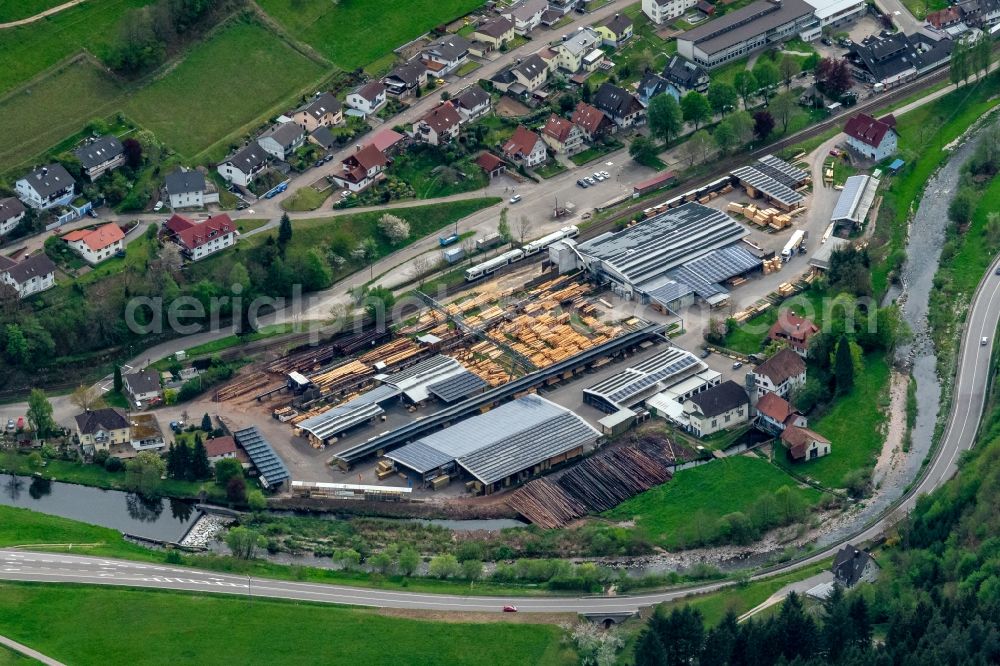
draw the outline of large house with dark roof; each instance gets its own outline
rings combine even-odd
[[[832,568],[835,581],[847,588],[851,588],[861,582],[874,583],[878,578],[880,567],[870,554],[848,543],[835,556]]]
[[[209,187],[204,174],[197,170],[185,170],[179,167],[165,177],[165,189],[170,209],[193,208],[199,208],[211,203],[219,203],[219,192],[213,187]]]
[[[473,42],[473,48],[476,48],[476,42],[489,46],[489,50],[500,49],[504,44],[513,40],[515,35],[514,25],[513,21],[503,16],[499,16],[484,23],[475,28],[471,35]]]
[[[93,410],[89,410],[75,416],[76,434],[80,445],[92,447],[96,450],[107,450],[113,445],[127,444],[131,441],[130,425],[125,412],[118,408],[111,407]]]
[[[548,159],[546,144],[537,134],[520,124],[512,136],[502,147],[502,152],[507,159],[526,168],[531,168],[542,164]]]
[[[123,145],[116,136],[107,135],[88,140],[84,145],[73,151],[87,176],[93,181],[105,173],[124,164],[126,159]]]
[[[160,398],[162,395],[159,373],[151,367],[131,373],[125,374],[122,379],[124,387],[135,403],[146,402]]]
[[[34,170],[16,181],[15,186],[18,198],[29,207],[44,210],[58,206],[64,206],[70,204],[75,196],[75,180],[60,163],[53,163]]]
[[[342,104],[331,92],[324,92],[316,95],[308,103],[291,114],[292,121],[300,126],[305,133],[309,133],[322,126],[329,127],[341,124],[343,120]]]
[[[523,94],[537,90],[546,83],[550,71],[547,63],[538,54],[533,54],[522,61],[502,69],[490,79],[494,87],[502,92],[510,92],[514,94]]]
[[[881,119],[876,119],[864,113],[860,113],[848,119],[843,132],[847,135],[847,143],[850,148],[866,158],[875,161],[880,161],[894,154],[898,147],[898,136],[895,130],[895,118],[891,114]]]
[[[235,225],[229,216],[224,213],[207,218],[200,223],[176,214],[169,219],[165,226],[173,235],[175,241],[180,247],[183,254],[193,262],[232,246],[237,242],[238,234]]]
[[[646,118],[645,109],[639,99],[634,95],[621,87],[608,83],[603,83],[593,97],[592,102],[593,106],[605,113],[616,125],[623,128],[632,127],[644,123]]]
[[[620,13],[616,13],[598,25],[593,28],[602,38],[604,45],[617,48],[623,45],[633,34],[633,21],[627,16]]]
[[[751,375],[757,398],[762,398],[765,394],[772,393],[784,398],[788,397],[792,391],[805,383],[807,375],[807,369],[806,364],[802,357],[790,348],[783,348],[752,370]]]
[[[489,94],[478,85],[473,85],[466,88],[453,97],[451,100],[459,114],[463,124],[479,118],[489,112],[491,108],[491,99]]]
[[[16,261],[0,255],[0,282],[6,285],[14,291],[19,299],[22,299],[50,288],[55,285],[55,265],[49,257],[42,252]]]
[[[252,142],[218,165],[216,171],[227,181],[245,187],[249,186],[266,167],[268,154],[256,140]]]
[[[699,437],[704,437],[748,422],[750,413],[749,399],[743,388],[735,382],[730,380],[708,388],[691,396],[682,404],[686,430]]]
[[[429,112],[418,122],[413,127],[413,138],[436,146],[449,143],[458,137],[462,120],[460,115],[451,101],[445,101]]]
[[[710,79],[706,70],[698,65],[678,55],[673,55],[665,66],[661,75],[683,92],[695,91],[703,93],[707,91]]]
[[[514,31],[520,35],[526,35],[540,25],[543,13],[548,9],[548,0],[521,0],[500,11],[501,15],[514,23]]]
[[[279,160],[287,161],[292,155],[305,141],[306,135],[302,127],[295,122],[286,122],[277,125],[264,132],[258,139],[258,143],[263,150]]]
[[[380,179],[389,161],[385,154],[372,144],[368,144],[343,160],[341,164],[341,172],[332,174],[334,178],[340,186],[353,193],[361,191]]]
[[[6,235],[10,232],[24,219],[26,210],[24,205],[19,199],[12,197],[0,198],[0,236]]]
[[[416,89],[426,84],[427,80],[427,67],[417,58],[405,64],[398,66],[383,78],[383,82],[388,94],[401,98],[415,95]]]
[[[443,77],[453,72],[468,60],[470,42],[459,34],[448,34],[432,42],[421,51],[422,61],[427,68],[428,74],[437,77]]]
[[[945,64],[949,61],[954,44],[952,40],[946,38],[936,39],[919,32],[909,35],[899,32],[890,34],[870,35],[859,42],[853,44],[848,52],[847,57],[854,67],[854,73],[856,78],[872,83],[880,83],[887,87],[895,86]]]

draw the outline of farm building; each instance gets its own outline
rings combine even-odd
[[[835,224],[848,224],[860,229],[864,224],[875,198],[880,183],[879,179],[866,175],[855,175],[848,177],[832,214],[831,221]]]
[[[745,229],[726,214],[698,203],[690,202],[647,219],[620,232],[609,232],[578,245],[577,249],[590,273],[600,281],[607,282],[616,294],[673,309],[690,305],[696,295],[713,304],[725,301],[729,293],[719,283],[759,268],[762,261],[739,243],[747,234]]]
[[[766,155],[752,164],[741,167],[731,172],[731,176],[747,191],[748,196],[755,198],[761,196],[770,203],[786,211],[792,210],[800,206],[805,196],[795,190],[807,182],[809,177],[805,171],[771,155]]]
[[[262,486],[266,489],[274,489],[290,479],[290,474],[282,459],[278,456],[273,447],[255,426],[233,432],[234,438],[238,445],[245,450],[258,474]]]
[[[709,369],[707,365],[690,352],[677,348],[671,347],[635,365],[604,379],[583,391],[584,402],[608,413],[615,413],[621,409],[633,407],[654,395],[683,383],[690,379],[695,381],[687,391],[697,391],[702,384],[718,383],[718,373]]]
[[[443,430],[431,433],[385,455],[398,466],[415,472],[425,481],[439,485],[442,477],[454,476],[461,470],[473,477],[470,487],[478,492],[490,493],[519,482],[582,454],[585,448],[596,444],[601,435],[577,415],[537,395],[527,395],[483,414],[457,423]]]

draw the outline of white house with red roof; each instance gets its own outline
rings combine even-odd
[[[82,229],[70,232],[61,238],[86,261],[91,265],[95,265],[113,256],[124,249],[124,239],[125,235],[116,223],[108,223],[93,229]]]
[[[894,116],[890,115],[877,119],[863,113],[859,113],[847,121],[843,132],[847,135],[847,143],[850,148],[865,157],[874,161],[880,161],[896,153],[898,145],[898,136],[894,128],[896,123]]]
[[[201,222],[197,222],[177,214],[173,215],[166,223],[167,230],[172,233],[174,240],[181,248],[184,255],[192,261],[196,261],[236,244],[238,233],[235,225],[229,216],[223,213],[209,218]]]
[[[510,160],[527,168],[531,168],[543,164],[548,158],[546,144],[537,134],[520,124],[512,136],[502,147],[503,154]]]
[[[580,151],[584,148],[584,135],[582,129],[570,121],[555,114],[551,114],[542,130],[542,138],[554,152],[570,155]]]
[[[413,134],[415,139],[434,145],[440,145],[448,143],[458,137],[462,118],[451,101],[446,101],[433,109],[415,125]]]
[[[354,193],[361,191],[382,177],[382,173],[385,169],[389,161],[385,154],[372,144],[368,144],[346,158],[341,163],[341,172],[332,175],[339,185]]]

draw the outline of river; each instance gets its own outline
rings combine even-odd
[[[13,506],[109,528],[133,535],[164,542],[178,542],[201,515],[192,502],[173,499],[148,500],[136,494],[47,480],[42,478],[11,475],[0,475],[0,505]]]

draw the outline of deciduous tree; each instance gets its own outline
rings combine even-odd
[[[50,436],[54,431],[56,427],[53,417],[53,408],[44,391],[36,388],[31,391],[28,402],[27,414],[26,415],[29,423],[37,439],[44,439]]]
[[[715,113],[721,115],[725,114],[735,109],[739,100],[737,92],[732,86],[724,82],[715,82],[710,84],[707,93],[708,102]]]
[[[683,115],[679,105],[672,95],[662,94],[651,98],[647,112],[647,117],[651,135],[664,142],[668,142],[674,137],[678,136],[683,126]]]
[[[695,91],[690,91],[681,100],[680,104],[684,121],[693,124],[696,130],[705,122],[711,118],[711,108],[707,99],[704,95]]]
[[[758,83],[753,73],[749,70],[740,70],[734,77],[734,88],[741,98],[743,102],[744,109],[749,109],[751,101],[759,87]]]

